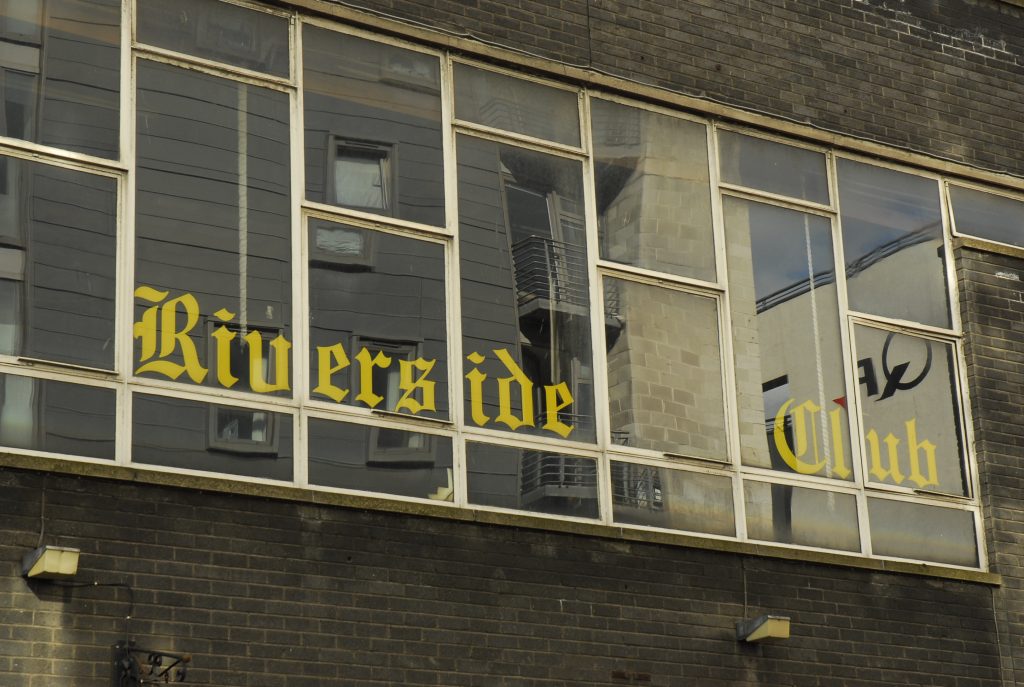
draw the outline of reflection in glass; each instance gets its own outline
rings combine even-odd
[[[111,460],[115,458],[116,394],[110,389],[11,375],[0,375],[0,446],[25,449]]]
[[[838,176],[845,266],[849,308],[872,314],[949,328],[951,321],[944,256],[943,230],[938,181],[931,179],[840,158],[838,162]]]
[[[597,467],[594,459],[544,451],[467,442],[467,485],[469,502],[473,504],[575,517],[596,518],[599,513],[597,491]]]
[[[161,349],[159,357],[175,364],[186,364],[190,346],[203,374],[178,376],[176,380],[230,386],[214,372],[217,364],[213,334],[222,326],[233,335],[231,356],[237,357],[236,390],[251,387],[250,360],[258,373],[266,370],[268,383],[288,385],[288,366],[265,367],[276,358],[269,340],[290,338],[291,301],[288,98],[286,94],[167,65],[140,60],[137,67],[138,83],[136,234],[136,284],[162,292],[168,301],[190,294],[197,301],[192,326],[169,355]],[[263,341],[261,366],[243,339],[249,335]],[[137,300],[136,321],[151,307],[165,307],[151,298]],[[157,354],[142,347],[136,339],[136,363]],[[177,326],[184,329],[188,323],[182,303]]]
[[[824,154],[776,142],[728,131],[720,130],[718,135],[721,176],[723,182],[827,205],[829,201],[828,179]]]
[[[849,494],[748,480],[744,484],[745,507],[748,536],[752,539],[838,550],[857,551],[861,549],[855,496]]]
[[[462,120],[567,145],[580,146],[578,97],[576,93],[505,75],[456,63],[454,70],[455,92],[455,117]]]
[[[311,484],[445,501],[453,501],[452,440],[447,437],[380,427],[375,427],[318,419],[309,419],[309,480]]]
[[[293,479],[293,418],[289,414],[222,406],[176,398],[137,394],[133,394],[132,461],[136,463],[288,481]]]
[[[466,416],[474,425],[544,434],[583,441],[594,441],[593,377],[589,312],[589,291],[581,165],[575,161],[464,136],[458,141],[461,289],[466,382]],[[512,375],[513,382],[499,381]]]
[[[860,393],[868,480],[878,482],[959,495],[968,495],[968,482],[963,459],[964,449],[955,381],[956,369],[952,344],[858,325],[855,330],[859,371]]]
[[[108,158],[118,157],[120,38],[120,0],[8,0],[0,5],[0,134],[26,140]]]
[[[114,333],[117,185],[114,179],[13,158],[0,157],[0,338],[0,353],[45,359],[112,370],[114,363]]]
[[[728,460],[721,354],[717,302],[711,298],[665,288],[605,277],[605,326],[608,368],[610,427],[615,444],[719,460]]]
[[[591,103],[597,198],[602,258],[622,263],[710,281],[716,279],[706,127],[702,124],[594,98]]]
[[[853,479],[835,276],[831,225],[829,219],[760,203],[727,197],[724,202],[739,410],[741,423],[741,456],[745,465],[846,480]]]
[[[211,60],[287,78],[289,74],[289,26],[288,19],[215,0],[138,0],[137,33],[139,42]]]
[[[872,552],[876,555],[888,556],[971,567],[977,567],[979,563],[976,539],[974,514],[970,511],[939,507],[887,499],[868,498],[868,509],[872,546]]]
[[[439,58],[307,25],[303,29],[304,102],[307,199],[438,226],[445,224]]]
[[[949,192],[957,232],[1024,248],[1024,202],[1003,196],[964,187],[949,185]]]
[[[650,465],[611,461],[612,497],[615,522],[730,536],[735,535],[732,481],[730,477],[662,468]]]
[[[309,219],[310,268],[309,273],[311,390],[315,399],[434,417],[448,417],[448,381],[444,249],[443,245],[321,220]]]

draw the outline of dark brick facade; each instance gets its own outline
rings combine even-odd
[[[1024,469],[1018,457],[1024,447],[1020,408],[1024,402],[1024,259],[960,246],[957,265],[990,569],[1003,576],[1001,585],[526,529],[8,468],[0,469],[0,687],[108,687],[112,644],[124,636],[124,617],[134,601],[130,632],[143,645],[194,655],[188,684],[293,687],[312,685],[657,685],[830,686],[925,685],[967,687],[1024,685]],[[1024,98],[1024,7],[991,0],[740,1],[608,0],[349,0],[345,2],[449,33],[638,82],[981,168],[1024,177],[1024,129],[1019,111]],[[19,558],[37,544],[43,527],[48,541],[83,549],[83,579],[131,585],[67,588],[22,580]],[[735,642],[735,620],[771,610],[793,617],[793,637],[787,642],[752,647]]]
[[[189,684],[289,687],[299,685],[773,685],[942,685],[968,687],[999,684],[999,649],[992,617],[992,589],[985,585],[683,548],[361,511],[16,470],[0,475],[0,685],[108,686],[108,647],[122,635],[129,594],[119,587],[62,589],[45,583],[27,583],[18,576],[17,559],[36,544],[44,500],[46,540],[82,548],[84,579],[132,584],[135,607],[130,629],[143,645],[194,654]],[[775,645],[745,645],[735,641],[734,622],[743,616],[782,609],[793,616],[793,637]],[[19,675],[38,673],[30,684]]]

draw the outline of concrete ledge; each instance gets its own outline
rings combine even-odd
[[[721,552],[789,560],[882,572],[933,577],[998,586],[1002,584],[1002,575],[990,572],[945,567],[940,565],[875,559],[860,556],[787,548],[783,546],[700,537],[692,534],[634,529],[620,526],[539,517],[524,513],[506,513],[422,502],[399,501],[381,497],[336,493],[296,487],[149,470],[118,465],[65,460],[56,458],[0,453],[0,468],[12,468],[150,485],[290,501],[341,508],[369,510],[498,526],[522,528],[645,543],[687,547]]]

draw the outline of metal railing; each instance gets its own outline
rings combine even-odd
[[[512,249],[519,306],[536,299],[545,299],[557,304],[584,306],[589,305],[586,253],[583,248],[541,236],[532,236],[514,243]]]
[[[523,458],[521,476],[521,494],[526,495],[539,490],[564,489],[595,489],[597,484],[597,473],[595,461],[589,459],[542,452],[527,453]]]

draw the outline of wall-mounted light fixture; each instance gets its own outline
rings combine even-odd
[[[61,547],[45,545],[39,547],[25,555],[22,560],[22,575],[27,578],[44,579],[66,579],[74,577],[77,573],[80,550],[75,548]]]
[[[766,614],[753,619],[749,619],[737,622],[736,627],[736,636],[739,641],[754,642],[772,638],[785,639],[790,638],[790,617],[786,616]]]

